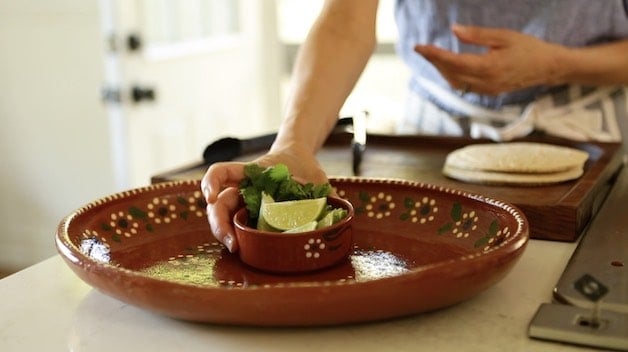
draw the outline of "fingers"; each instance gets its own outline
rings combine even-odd
[[[446,67],[451,70],[461,70],[468,69],[469,64],[464,60],[461,54],[457,54],[448,50],[444,50],[432,45],[416,45],[414,49],[418,54],[422,55],[425,59],[429,61],[437,67],[442,66]]]
[[[238,246],[232,221],[232,216],[238,208],[240,204],[239,191],[237,187],[229,187],[218,194],[216,201],[207,205],[207,215],[211,230],[215,238],[226,246],[231,253],[238,251]]]
[[[215,238],[226,246],[230,252],[234,252],[238,250],[238,246],[232,222],[232,217],[234,213],[238,208],[240,200],[238,185],[244,176],[244,163],[230,162],[213,163],[209,168],[201,181],[201,190],[207,202],[207,216],[211,230]]]
[[[496,62],[495,53],[478,55],[479,54],[459,54],[431,46],[417,45],[414,50],[420,54],[427,60],[434,65],[442,75],[448,82],[452,88],[460,91],[491,95],[495,95],[513,89],[503,82],[512,72],[503,73],[506,62],[511,63],[513,61],[503,56],[501,61]]]
[[[454,89],[488,95],[496,95],[547,82],[547,68],[552,64],[545,64],[555,51],[557,47],[532,36],[507,29],[490,28],[471,26],[462,26],[457,24],[452,26],[452,31],[461,42],[485,48],[484,52],[475,54],[467,53],[462,54],[438,48],[431,45],[415,45],[415,51],[433,64]]]
[[[497,47],[502,46],[508,43],[510,39],[512,30],[501,29],[473,26],[465,26],[458,24],[454,24],[452,27],[452,31],[460,41],[467,44],[471,44],[488,47]]]
[[[477,55],[467,54],[458,54],[438,48],[434,46],[416,45],[414,50],[423,56],[427,60],[434,65],[454,89],[462,90],[464,89],[469,90],[470,87],[478,87],[482,84],[481,75],[476,74],[478,64],[476,63]]]
[[[420,54],[437,68],[454,89],[493,95],[502,92],[505,88],[495,84],[496,74],[499,70],[495,61],[495,50],[508,47],[518,34],[510,30],[453,24],[452,32],[463,43],[486,47],[487,52],[483,54],[460,54],[429,45],[415,45],[415,51]]]
[[[455,77],[454,83],[459,82],[467,82],[468,79],[477,80],[478,78],[485,69],[485,59],[483,56],[474,54],[460,54],[445,50],[433,46],[415,45],[415,51],[420,54],[437,68],[445,77],[448,74]],[[465,84],[459,84],[459,87],[454,84],[454,88],[461,88]]]
[[[239,190],[239,183],[244,177],[244,171],[245,163],[231,162],[213,163],[208,169],[201,181],[201,190],[207,202],[207,216],[213,236],[228,248],[230,252],[238,251],[238,245],[234,230],[232,218],[236,210],[242,205]],[[276,155],[268,154],[253,161],[261,165],[273,165],[279,163],[284,163],[297,174],[307,176],[302,178],[295,175],[295,180],[304,182],[308,181],[316,183],[325,182],[327,178],[324,172],[313,156],[297,156],[286,153]]]
[[[208,169],[201,181],[201,190],[207,202],[211,203],[215,202],[219,194],[224,188],[236,186],[244,176],[244,163],[228,162],[213,163]]]

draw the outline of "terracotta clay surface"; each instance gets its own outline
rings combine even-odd
[[[56,236],[57,248],[69,267],[84,281],[108,295],[138,307],[179,319],[214,323],[265,326],[306,326],[343,324],[378,320],[415,314],[448,306],[471,298],[502,279],[515,264],[527,244],[529,229],[527,220],[518,208],[507,203],[453,189],[414,182],[387,179],[337,178],[331,181],[339,196],[350,201],[354,205],[353,244],[349,257],[333,267],[305,274],[279,275],[253,269],[213,239],[205,214],[205,205],[197,181],[180,181],[157,184],[112,195],[92,202],[76,210],[61,221]]]
[[[331,267],[346,259],[353,248],[352,227],[354,216],[354,211],[351,203],[344,199],[328,198],[327,203],[335,208],[343,208],[347,210],[347,216],[339,222],[331,226],[312,231],[287,234],[257,230],[253,227],[248,226],[248,214],[246,208],[239,210],[234,217],[234,224],[239,247],[238,255],[243,262],[257,269],[277,273],[304,273]]]

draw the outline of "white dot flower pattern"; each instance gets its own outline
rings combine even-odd
[[[119,211],[111,214],[109,224],[114,231],[117,235],[127,237],[127,238],[137,234],[139,225],[133,218],[130,214]]]
[[[108,235],[111,240],[115,242],[121,242],[124,238],[128,239],[146,232],[150,233],[154,232],[154,227],[174,224],[178,221],[186,221],[191,217],[204,217],[206,204],[204,199],[200,191],[196,191],[189,194],[178,196],[155,197],[142,207],[136,206],[131,206],[127,209],[123,209],[112,211],[107,218],[101,224],[101,240],[106,241]]]
[[[500,228],[498,220],[493,220],[485,231],[479,228],[479,222],[480,218],[475,210],[465,209],[458,201],[450,205],[439,204],[438,200],[427,195],[417,195],[417,197],[410,197],[406,196],[398,203],[402,205],[398,219],[410,222],[419,226],[434,222],[443,222],[437,229],[437,235],[449,235],[460,240],[480,236],[473,246],[481,248],[485,251],[489,251],[511,235],[508,227]],[[362,214],[374,219],[381,219],[392,216],[397,206],[393,195],[382,192],[370,194],[361,190],[358,195],[358,203],[356,207],[356,214]],[[341,190],[337,193],[342,197],[347,198],[347,192]],[[445,213],[440,214],[444,207]]]
[[[475,210],[465,209],[457,202],[450,205],[439,204],[438,200],[427,195],[406,196],[402,199],[396,199],[392,193],[382,192],[369,193],[364,191],[359,191],[354,202],[356,216],[366,216],[375,220],[382,220],[396,215],[402,221],[406,221],[420,226],[435,222],[443,222],[437,229],[437,235],[448,235],[461,239],[478,236],[478,232],[483,231],[474,246],[481,247],[485,251],[489,251],[512,235],[508,227],[500,228],[498,221],[494,219],[487,230],[482,230],[478,224],[480,219]],[[154,232],[154,227],[175,224],[180,221],[186,221],[191,217],[205,217],[206,204],[200,190],[188,194],[176,196],[155,197],[142,207],[133,205],[127,209],[118,209],[112,212],[102,221],[100,232],[89,235],[91,237],[98,236],[99,240],[105,243],[109,241],[118,242],[146,233]],[[314,259],[320,258],[327,251],[333,250],[335,246],[330,246],[325,238],[311,238],[303,245],[304,257]],[[352,200],[345,190],[337,189],[336,191],[340,197]],[[86,231],[83,236],[89,236]]]
[[[462,219],[455,222],[455,226],[451,232],[458,238],[465,238],[469,237],[469,233],[477,229],[477,224],[478,218],[475,214],[475,211],[469,211],[471,212],[466,212],[462,214]]]
[[[412,222],[417,223],[423,224],[434,221],[439,210],[439,208],[435,199],[424,196],[417,200],[407,197],[404,200],[404,208],[407,210],[400,217],[401,220],[408,220]]]
[[[321,255],[321,251],[325,249],[326,248],[326,244],[319,238],[315,239],[316,238],[310,238],[304,246],[305,253],[305,257],[308,258],[313,258],[315,259],[320,257]]]
[[[147,216],[151,219],[153,219],[156,224],[166,223],[166,224],[177,218],[176,207],[174,204],[170,204],[168,198],[159,198],[155,197],[147,206],[148,211]]]
[[[190,213],[197,217],[205,217],[205,212],[206,204],[204,198],[200,195],[202,195],[200,191],[196,191],[191,195],[187,198],[187,206]]]
[[[387,194],[383,192],[379,192],[372,196],[365,192],[360,192],[358,196],[362,204],[357,211],[364,213],[369,217],[377,219],[382,219],[391,215],[396,206],[396,205],[391,194]]]

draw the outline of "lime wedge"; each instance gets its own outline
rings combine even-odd
[[[278,232],[282,232],[274,228],[266,223],[263,217],[259,217],[258,219],[256,228],[259,230],[263,231]]]
[[[300,200],[276,202],[264,202],[260,208],[260,216],[266,224],[276,229],[283,231],[302,226],[309,222],[315,221],[319,218],[327,203],[326,197],[320,197],[322,198]]]
[[[317,228],[318,229],[330,226],[333,224],[333,220],[334,216],[332,212],[330,211],[320,220],[317,223],[316,229]]]
[[[263,217],[259,215],[257,223],[257,228],[258,230],[267,231],[277,232],[278,230],[267,224]],[[264,209],[266,204],[273,203],[274,203],[274,199],[269,195],[264,192],[262,192],[261,203],[260,208],[260,212],[261,214],[261,209]]]
[[[318,229],[330,226],[343,219],[347,215],[347,211],[345,209],[341,208],[335,208],[326,213],[321,220],[318,221],[317,225],[317,229]]]
[[[267,194],[268,193],[262,192],[261,195],[261,206],[262,206],[267,203],[271,203],[275,202],[275,201],[272,196]]]
[[[331,213],[333,217],[332,223],[334,223],[338,222],[347,216],[347,210],[342,208],[336,208],[332,210]]]
[[[300,226],[296,227],[285,231],[282,232],[284,233],[297,233],[311,231],[315,230],[317,227],[317,221],[312,221]]]
[[[258,230],[267,231],[278,232],[278,230],[267,224],[262,216],[258,216],[257,228]],[[264,192],[262,192],[261,196],[261,203],[260,210],[264,208],[266,204],[275,202],[274,201],[274,199],[269,195]]]

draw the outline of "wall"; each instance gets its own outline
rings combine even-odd
[[[99,97],[102,72],[102,43],[100,39],[97,1],[64,0],[33,1],[9,0],[0,2],[0,99],[0,164],[0,268],[20,269],[55,254],[54,233],[61,218],[84,203],[114,191],[111,167],[108,123]]]
[[[226,51],[226,58],[218,53],[205,60],[192,56],[194,79],[186,79],[175,60],[164,60],[159,64],[153,64],[144,79],[153,80],[174,75],[179,86],[189,88],[190,92],[182,94],[200,99],[205,105],[189,103],[174,112],[173,96],[163,93],[155,104],[123,106],[124,116],[116,117],[108,113],[100,97],[105,78],[105,42],[101,33],[100,6],[108,1],[58,0],[6,0],[0,4],[0,115],[2,125],[0,136],[0,189],[2,193],[0,204],[0,268],[20,269],[55,254],[54,236],[58,222],[75,209],[97,198],[128,188],[148,184],[150,174],[180,166],[185,162],[200,160],[205,145],[224,135],[244,137],[276,129],[279,121],[279,57],[274,30],[274,3],[245,0],[246,44],[234,60]],[[166,115],[170,122],[162,125],[167,143],[152,137],[146,126],[155,126],[157,114]],[[127,80],[143,71],[137,67],[133,72],[124,72]],[[121,152],[131,167],[121,166],[118,160]],[[182,112],[196,118],[183,121]],[[131,125],[137,126],[135,134],[127,133]],[[181,127],[175,131],[168,127],[172,125]],[[137,124],[144,117],[150,122]],[[148,65],[146,60],[141,63],[142,68]]]

